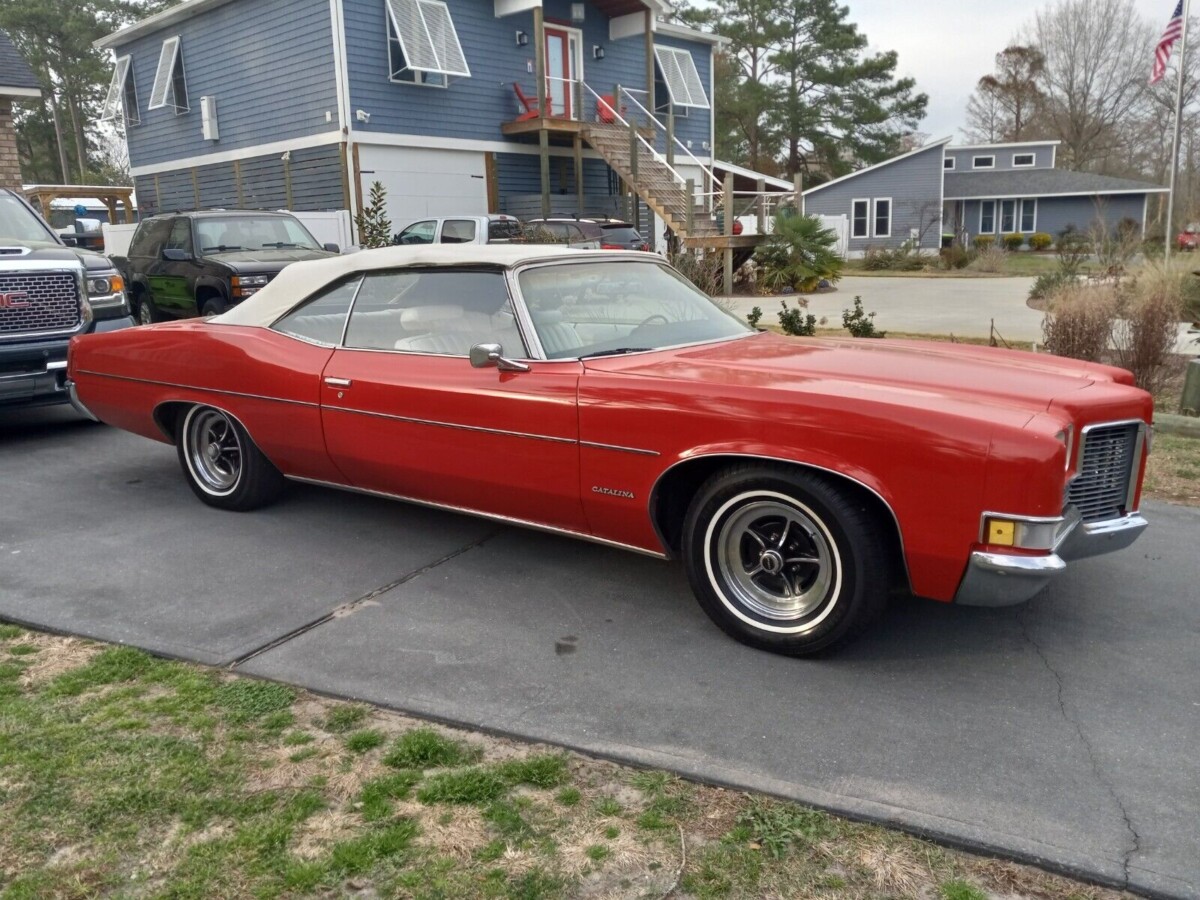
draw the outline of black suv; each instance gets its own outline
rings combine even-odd
[[[0,188],[0,407],[55,404],[69,400],[65,382],[69,341],[74,335],[113,330],[134,325],[119,272],[104,255],[67,246],[21,195]]]
[[[319,245],[300,221],[288,213],[238,210],[219,210],[155,216],[142,221],[133,237],[123,268],[139,321],[146,324],[167,319],[219,314],[257,291],[290,263],[335,255],[340,251],[336,244]]]

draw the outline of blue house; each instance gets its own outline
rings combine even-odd
[[[1168,190],[1150,183],[1055,168],[1057,141],[955,146],[947,138],[804,191],[805,211],[824,216],[847,217],[849,256],[860,256],[868,249],[910,247],[931,252],[939,248],[945,233],[967,246],[978,236],[1047,233],[1055,237],[1070,229],[1088,231],[1100,222],[1109,230],[1127,226],[1144,233],[1151,198]]]
[[[713,55],[722,38],[663,21],[663,0],[189,0],[97,41],[116,56],[104,116],[123,121],[141,210],[145,215],[166,210],[224,207],[361,210],[364,196],[376,180],[387,188],[388,213],[396,229],[427,216],[486,213],[637,215],[646,230],[669,228],[678,235],[717,234],[713,219],[686,194],[688,181],[703,199],[713,181]]]

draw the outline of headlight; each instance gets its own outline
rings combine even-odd
[[[231,279],[234,286],[245,287],[261,287],[266,285],[269,280],[269,276],[265,275],[243,275],[239,276],[235,276]]]
[[[96,272],[86,273],[85,282],[88,300],[95,309],[126,309],[123,277],[114,269]]]

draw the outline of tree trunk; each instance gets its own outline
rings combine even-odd
[[[87,168],[86,145],[84,137],[82,124],[75,96],[68,90],[66,96],[72,122],[76,153],[76,159],[79,175],[79,184],[87,184]]]
[[[57,106],[54,96],[51,92],[47,98],[55,134],[55,140],[57,148],[60,168],[59,173],[59,183],[64,183],[69,179],[67,160]]]

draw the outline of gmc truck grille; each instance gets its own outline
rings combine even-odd
[[[66,332],[78,327],[83,322],[78,283],[74,274],[67,272],[0,272],[0,337],[27,333]]]
[[[1134,458],[1140,427],[1137,422],[1093,427],[1086,434],[1081,454],[1078,474],[1068,487],[1067,502],[1077,508],[1085,522],[1101,521],[1121,517],[1126,511],[1131,479],[1136,477],[1138,461]]]

